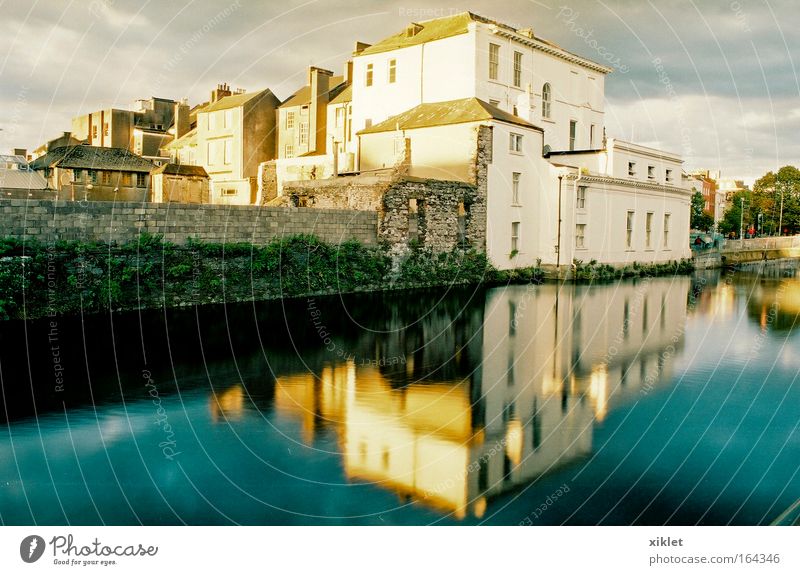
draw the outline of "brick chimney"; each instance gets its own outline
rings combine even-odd
[[[211,91],[211,97],[210,102],[213,103],[219,100],[224,97],[232,95],[230,87],[227,83],[221,83],[223,84],[218,84],[216,89]]]
[[[333,72],[310,65],[308,73],[308,83],[310,87],[311,99],[309,107],[309,152],[325,153],[326,149],[327,107],[329,100],[330,82]]]
[[[174,117],[175,133],[175,139],[179,138],[189,132],[191,128],[189,111],[190,111],[188,103],[184,100],[183,101],[175,103]]]

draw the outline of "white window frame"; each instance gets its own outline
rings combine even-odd
[[[514,51],[513,56],[513,86],[519,88],[521,87],[522,83],[523,54],[523,53],[518,51]]]
[[[520,191],[521,172],[512,172],[512,197],[511,201],[512,205],[517,206],[521,205],[519,193]]]
[[[286,129],[293,129],[295,125],[295,112],[293,111],[287,111],[286,114],[285,123]]]
[[[671,213],[665,213],[664,216],[663,244],[664,249],[669,249],[669,241],[670,227]]]
[[[497,81],[499,79],[500,57],[500,44],[490,43],[489,46],[489,63],[488,74],[489,80]]]
[[[586,225],[584,222],[583,224],[576,224],[575,239],[575,249],[586,249],[585,241],[585,237]]]
[[[511,223],[511,253],[515,252],[519,253],[520,226],[520,222],[516,221]]]
[[[550,119],[552,115],[552,87],[550,83],[544,83],[542,89],[542,118]]]
[[[581,210],[586,210],[586,196],[587,186],[579,185],[576,191],[576,209]]]
[[[509,148],[510,152],[517,154],[521,154],[523,151],[523,145],[522,143],[523,139],[523,135],[518,133],[511,132],[509,135]]]
[[[391,84],[396,83],[397,61],[396,59],[389,59],[388,76],[388,83]]]
[[[626,214],[626,249],[631,251],[633,243],[633,234],[635,222],[635,211],[628,210]]]
[[[654,212],[647,212],[645,222],[645,245],[646,249],[652,249],[652,228]]]

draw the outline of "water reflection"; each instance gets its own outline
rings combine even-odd
[[[800,366],[796,325],[800,284],[794,269],[777,272],[719,273],[592,286],[516,286],[489,290],[371,295],[126,316],[92,318],[58,321],[65,390],[54,392],[48,322],[0,325],[0,380],[8,440],[0,443],[0,522],[21,524],[244,523],[252,524],[489,522],[519,523],[564,481],[571,490],[539,523],[768,523],[793,504],[798,494],[798,388],[789,384]]]
[[[375,356],[328,363],[317,375],[305,372],[277,376],[274,409],[291,415],[302,423],[302,439],[311,446],[320,432],[331,428],[338,434],[345,473],[350,480],[374,483],[421,504],[453,513],[457,517],[482,516],[490,499],[591,453],[593,421],[603,421],[608,412],[669,379],[674,356],[682,347],[689,279],[682,278],[598,287],[516,286],[489,291],[482,310],[471,312],[472,330],[449,329],[455,318],[437,313],[422,317],[414,329],[426,335],[421,342],[398,327],[381,336]],[[447,365],[462,358],[467,351],[481,358],[460,378],[447,378]],[[397,365],[380,366],[392,357],[406,358]]]

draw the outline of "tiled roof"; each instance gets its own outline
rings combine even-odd
[[[336,96],[330,100],[329,104],[339,104],[352,101],[352,84],[348,85],[342,90]]]
[[[156,169],[151,173],[154,174],[181,175],[185,176],[208,177],[207,173],[202,166],[201,166],[167,163]]]
[[[47,189],[47,183],[44,177],[40,173],[31,171],[12,169],[0,169],[0,189],[10,189],[39,190]]]
[[[271,94],[270,89],[265,89],[260,91],[233,95],[224,97],[200,110],[196,113],[204,113],[240,107],[254,99]]]
[[[153,163],[146,159],[120,148],[111,148],[82,145],[55,148],[43,156],[31,162],[31,168],[38,170],[50,167],[55,167],[75,169],[87,169],[140,172],[150,172],[153,167]]]
[[[299,106],[308,104],[311,100],[311,87],[306,85],[297,90],[294,94],[281,104],[280,108]],[[329,86],[330,88],[329,95],[331,99],[335,98],[345,87],[344,84],[344,80],[342,76],[334,76],[329,79]]]
[[[359,132],[359,134],[367,134],[428,127],[492,120],[497,120],[538,130],[542,130],[521,118],[517,117],[477,98],[467,98],[463,99],[434,103],[425,103]]]
[[[394,35],[388,37],[358,53],[357,56],[376,54],[393,50],[410,47],[467,33],[469,24],[473,22],[479,22],[496,27],[500,34],[512,34],[516,36],[527,36],[533,45],[537,45],[556,56],[594,68],[604,73],[610,73],[611,69],[565,50],[553,42],[537,37],[532,34],[495,20],[478,15],[471,12],[464,12],[455,15],[419,22],[416,33],[410,34],[409,31],[414,24],[410,24],[406,29]]]

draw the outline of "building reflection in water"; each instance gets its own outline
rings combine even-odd
[[[326,363],[316,374],[305,371],[276,376],[273,409],[301,421],[303,440],[311,446],[321,432],[335,431],[348,480],[371,483],[396,492],[402,501],[412,500],[463,519],[468,514],[481,517],[493,497],[525,484],[559,467],[580,461],[592,452],[592,429],[618,407],[670,382],[674,357],[682,349],[690,284],[688,278],[670,278],[602,286],[516,286],[488,291],[484,302],[448,313],[437,310],[423,315],[409,328],[393,314],[396,329],[368,334],[357,347],[362,352],[345,360]],[[213,418],[240,413],[243,391],[236,386],[210,400]]]

